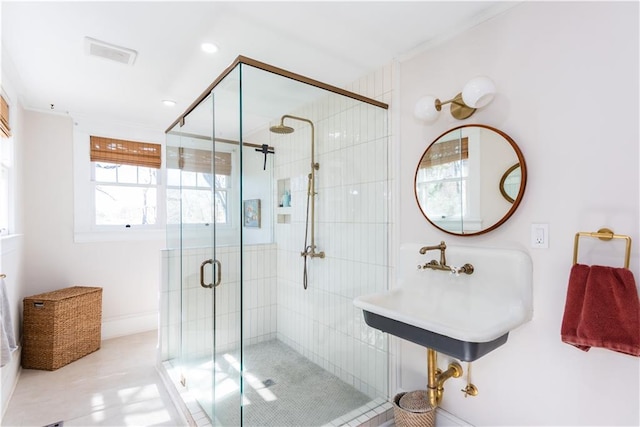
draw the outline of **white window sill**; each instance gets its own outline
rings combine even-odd
[[[434,219],[433,222],[440,227],[450,231],[460,232],[460,227],[463,223],[465,231],[480,231],[482,228],[482,219],[474,218],[462,218],[458,217],[456,218]]]
[[[154,229],[148,230],[131,228],[131,229],[120,228],[117,230],[103,230],[97,231],[75,232],[74,235],[74,242],[77,243],[103,242],[126,241],[165,241],[166,233],[164,229]]]

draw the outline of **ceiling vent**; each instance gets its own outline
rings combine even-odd
[[[137,55],[137,52],[131,49],[120,47],[88,37],[85,37],[85,53],[90,56],[100,57],[106,59],[120,63],[129,65],[133,65]]]

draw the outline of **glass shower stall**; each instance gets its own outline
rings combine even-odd
[[[180,381],[214,425],[278,426],[325,425],[371,409],[388,398],[388,342],[384,334],[368,327],[352,301],[355,296],[387,289],[389,277],[388,235],[389,231],[388,121],[386,104],[244,57],[238,57],[166,132],[167,206],[167,249],[163,251],[162,266],[160,352],[163,365],[179,372]]]

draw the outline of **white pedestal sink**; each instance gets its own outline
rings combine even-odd
[[[528,254],[520,250],[450,246],[446,248],[447,264],[453,266],[461,266],[466,263],[474,265],[474,273],[470,275],[455,275],[444,271],[425,269],[420,270],[416,267],[440,256],[437,252],[418,253],[422,244],[402,245],[400,253],[399,287],[386,292],[360,296],[354,299],[354,304],[363,310],[366,323],[370,326],[465,361],[473,361],[505,343],[509,332],[532,318],[532,264]]]

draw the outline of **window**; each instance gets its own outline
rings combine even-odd
[[[182,147],[168,147],[167,152],[167,223],[172,224],[177,224],[181,222],[185,224],[208,224],[214,222],[219,225],[231,225],[230,215],[229,192],[231,185],[231,153],[225,152],[216,152],[214,165],[215,169],[215,175],[211,173],[213,152],[208,150]]]
[[[13,144],[9,122],[9,106],[4,96],[0,96],[0,136],[1,140],[0,155],[0,236],[8,235],[10,227],[10,215],[12,215],[10,209],[12,193],[12,187],[11,182],[13,158],[12,152]]]
[[[157,144],[146,143],[90,136],[90,159],[92,163],[92,174],[94,209],[94,226],[147,226],[159,224],[158,196],[159,182],[159,174],[161,163],[161,146]]]
[[[426,201],[425,212],[430,218],[438,218],[444,220],[455,218],[462,218],[466,216],[468,208],[467,187],[469,172],[468,157],[468,138],[440,142],[434,145],[422,159],[417,178],[418,199]]]
[[[9,106],[7,102],[3,96],[0,96],[0,132],[4,137],[8,138],[11,136],[11,132],[9,122]]]
[[[115,164],[111,163],[94,162],[94,177],[95,225],[148,225],[157,223],[157,169],[145,167]]]
[[[199,241],[205,227],[215,222],[223,233],[232,233],[237,224],[237,203],[231,190],[238,185],[238,177],[233,177],[231,162],[236,160],[232,146],[225,152],[217,151],[214,158],[210,143],[203,146],[201,142],[183,138],[180,145],[191,144],[196,147],[175,147],[170,145],[165,149],[159,144],[98,137],[77,128],[74,133],[74,242],[149,240],[166,239],[168,229],[184,224],[195,241]],[[141,135],[151,141],[160,135],[150,132]]]

